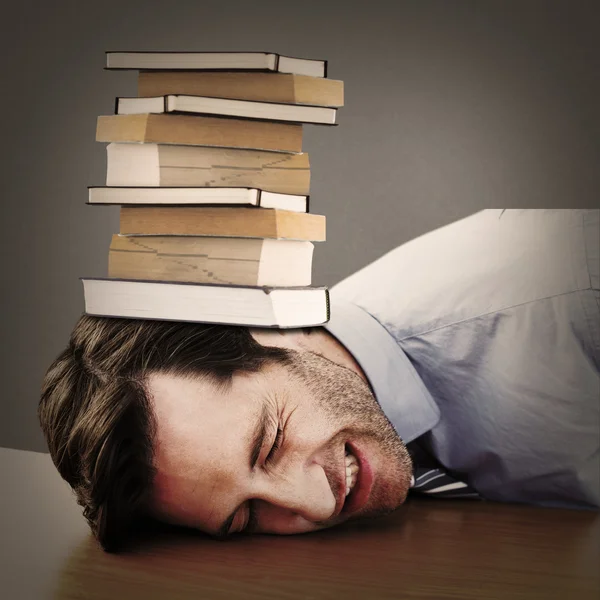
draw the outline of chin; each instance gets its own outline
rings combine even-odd
[[[393,512],[401,506],[407,499],[410,482],[394,482],[392,485],[386,482],[377,486],[373,491],[373,504],[366,507],[365,516],[379,516]]]

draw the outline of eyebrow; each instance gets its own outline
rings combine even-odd
[[[269,422],[269,410],[266,403],[264,402],[261,413],[256,423],[251,440],[249,464],[250,470],[254,469],[258,460],[261,450],[263,446]],[[216,539],[226,539],[229,535],[229,531],[237,513],[244,503],[235,508],[233,512],[227,517],[214,536]]]

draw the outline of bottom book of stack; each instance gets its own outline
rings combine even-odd
[[[154,281],[96,278],[82,278],[84,288],[85,312],[90,315],[98,316],[182,321],[263,327],[290,328],[321,325],[329,320],[329,293],[326,287],[295,287],[278,288]]]

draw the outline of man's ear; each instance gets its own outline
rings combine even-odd
[[[264,346],[272,346],[295,350],[299,351],[304,349],[304,339],[306,335],[303,329],[278,329],[256,328],[250,328],[250,333],[257,342]]]

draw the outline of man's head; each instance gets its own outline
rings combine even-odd
[[[350,366],[317,341],[327,334],[320,328],[313,333],[252,331],[246,328],[174,322],[112,319],[83,316],[75,327],[69,345],[47,371],[38,413],[54,463],[73,489],[95,534],[105,549],[116,550],[134,523],[148,517],[196,528],[216,536],[244,530],[273,533],[299,533],[328,527],[352,518],[379,514],[393,510],[405,500],[412,467],[405,447],[378,405],[365,380]]]

